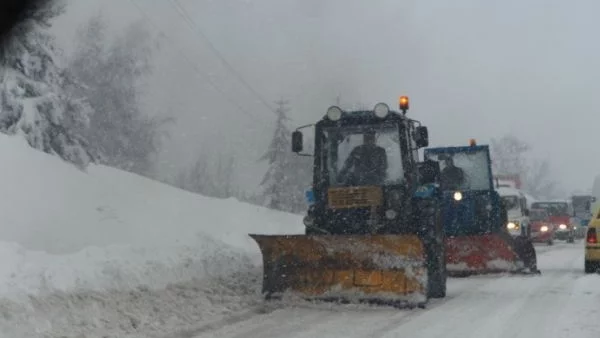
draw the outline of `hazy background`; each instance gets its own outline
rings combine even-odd
[[[398,95],[406,94],[412,97],[410,115],[429,126],[432,146],[466,144],[471,137],[482,143],[511,132],[530,143],[536,156],[551,158],[554,174],[569,190],[590,188],[595,175],[600,173],[600,157],[593,154],[600,141],[598,107],[600,87],[597,79],[600,52],[594,37],[600,26],[596,18],[600,5],[597,1],[504,1],[496,3],[476,0],[447,1],[343,0],[179,0],[195,25],[188,25],[170,0],[136,0],[141,12],[130,0],[71,0],[66,14],[58,19],[53,29],[61,46],[68,54],[76,29],[100,10],[110,20],[112,32],[116,35],[129,23],[143,18],[152,32],[162,34],[157,41],[160,49],[154,57],[155,71],[149,82],[145,105],[149,114],[172,116],[177,119],[156,168],[168,176],[193,162],[201,148],[234,153],[239,157],[236,177],[245,189],[256,189],[267,165],[256,161],[265,150],[272,135],[275,115],[260,100],[271,102],[281,98],[290,99],[292,126],[311,122],[320,117],[338,95],[345,107],[361,103],[372,105],[382,100],[396,106]],[[236,72],[223,65],[196,28],[200,28]],[[248,89],[235,75],[240,75],[253,89]],[[212,87],[213,82],[224,95]]]

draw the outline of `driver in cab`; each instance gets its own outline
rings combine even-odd
[[[347,184],[356,185],[381,185],[385,182],[387,167],[388,169],[387,156],[385,149],[376,144],[376,133],[373,131],[367,131],[363,136],[363,144],[354,148],[346,160],[342,169],[339,174],[342,181]]]
[[[440,178],[441,182],[441,186],[443,190],[455,190],[460,188],[465,182],[465,176],[464,172],[461,168],[454,165],[453,158],[449,155],[439,157],[444,160],[445,167],[441,172]]]

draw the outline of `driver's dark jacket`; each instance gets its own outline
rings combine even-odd
[[[448,166],[442,170],[441,175],[441,186],[443,190],[450,189],[456,189],[460,187],[464,182],[464,173],[462,169],[458,167],[454,166]]]
[[[382,185],[386,177],[387,165],[387,157],[385,149],[376,145],[360,145],[353,149],[346,162],[340,174],[343,177],[349,174],[350,178],[343,178],[345,182],[359,185],[363,185],[367,184]]]

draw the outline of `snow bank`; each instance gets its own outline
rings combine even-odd
[[[217,200],[190,193],[149,179],[103,166],[91,166],[84,173],[57,158],[32,149],[21,139],[0,134],[0,157],[4,160],[0,170],[0,185],[5,193],[0,203],[0,258],[0,332],[12,337],[22,334],[31,338],[37,332],[45,334],[52,332],[68,337],[68,328],[102,336],[102,328],[113,328],[115,336],[122,336],[130,330],[160,326],[160,320],[189,324],[216,314],[227,313],[257,299],[260,270],[256,265],[260,256],[257,246],[247,233],[298,233],[303,230],[300,216],[277,212],[232,200]],[[124,310],[133,320],[126,326],[107,317],[118,317]],[[132,306],[137,302],[146,306]]]
[[[54,157],[31,149],[21,139],[0,135],[0,157],[4,160],[0,170],[0,183],[5,193],[4,198],[0,203],[0,211],[3,221],[0,225],[0,240],[17,242],[28,249],[57,253],[71,253],[90,246],[102,246],[119,244],[134,245],[163,245],[184,243],[199,232],[206,234],[243,250],[255,250],[255,243],[245,235],[249,232],[272,233],[291,233],[303,231],[300,217],[241,203],[233,199],[225,200],[212,199],[188,192],[139,176],[103,166],[90,166],[86,174]]]

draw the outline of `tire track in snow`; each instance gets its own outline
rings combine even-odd
[[[487,337],[532,337],[536,336],[553,337],[552,332],[544,332],[545,323],[552,320],[554,313],[560,313],[561,305],[554,295],[548,294],[553,290],[568,290],[572,280],[572,274],[566,274],[560,269],[553,269],[552,266],[568,266],[573,268],[580,255],[574,254],[573,250],[583,250],[579,248],[567,248],[550,252],[542,257],[540,268],[544,268],[546,274],[534,279],[511,277],[498,279],[473,292],[466,293],[461,299],[427,313],[413,321],[404,324],[380,336],[381,338],[395,337],[399,334],[409,334],[411,338],[432,337],[460,337],[464,338]]]
[[[390,307],[351,304],[343,305],[328,303],[319,303],[315,305],[309,302],[289,304],[281,303],[273,303],[282,308],[275,310],[263,315],[251,316],[236,323],[231,323],[227,326],[218,328],[218,325],[213,325],[209,328],[194,331],[195,335],[178,336],[171,338],[206,337],[282,337],[303,337],[326,336],[322,333],[330,331],[330,327],[336,327],[336,336],[343,332],[345,337],[367,337],[375,331],[386,331],[402,323],[451,301],[466,291],[483,287],[491,281],[484,276],[460,279],[449,279],[448,297],[441,299],[431,300],[426,309],[403,310]],[[378,327],[373,327],[373,322],[379,323]],[[385,329],[380,328],[383,324]],[[372,336],[377,337],[378,333]]]
[[[273,303],[278,307],[262,313],[257,308],[231,320],[226,319],[190,332],[184,336],[171,336],[172,338],[231,337],[312,337],[317,336],[328,337],[327,333],[331,334],[336,337],[369,337],[373,338],[386,337],[390,332],[403,333],[395,330],[434,311],[444,314],[444,318],[452,317],[456,303],[461,303],[470,298],[490,295],[490,283],[492,287],[501,281],[510,284],[526,283],[529,278],[542,278],[538,276],[488,276],[449,279],[448,296],[444,299],[437,299],[430,302],[426,309],[400,310],[391,308],[373,307],[361,305],[347,306],[334,304],[321,306],[291,304]],[[553,246],[536,246],[539,260],[543,260],[548,256],[578,244],[565,245],[561,243]],[[467,309],[471,316],[479,316],[487,311],[480,309]],[[465,317],[457,313],[455,321]],[[485,308],[494,307],[488,303]]]

